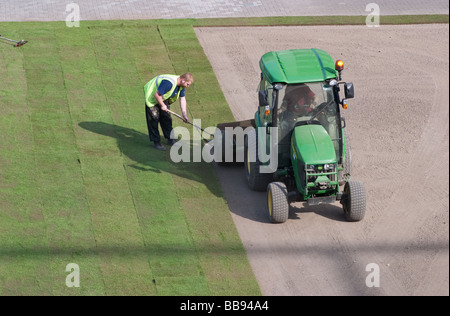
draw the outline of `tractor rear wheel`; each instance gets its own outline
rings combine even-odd
[[[244,149],[244,159],[245,173],[248,185],[252,190],[262,192],[266,190],[268,185],[273,179],[273,173],[261,173],[260,170],[261,163],[258,156],[258,141],[256,131],[252,130],[245,136]]]
[[[366,193],[365,188],[362,182],[356,181],[349,181],[345,183],[344,189],[344,193],[343,197],[341,201],[343,208],[347,221],[353,222],[362,220],[364,218],[366,209]]]
[[[289,207],[287,189],[285,184],[281,182],[273,182],[268,185],[267,190],[267,202],[269,215],[271,222],[276,223],[281,223],[285,222],[288,218],[289,212]]]

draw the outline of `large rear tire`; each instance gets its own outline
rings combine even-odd
[[[266,190],[268,185],[273,179],[273,173],[261,173],[260,170],[261,163],[258,156],[258,141],[256,131],[252,130],[246,135],[244,143],[244,159],[245,173],[248,185],[252,190],[262,192]]]
[[[343,199],[341,201],[343,208],[347,221],[353,222],[362,220],[364,218],[366,210],[366,192],[363,183],[356,181],[349,181],[345,183]]]
[[[286,185],[281,182],[273,182],[268,185],[267,190],[267,199],[268,211],[270,219],[272,223],[284,223],[288,219],[289,211],[288,195]]]

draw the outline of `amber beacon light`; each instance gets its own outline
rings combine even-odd
[[[344,64],[342,60],[337,60],[335,64],[335,70],[340,71],[342,71],[344,68]]]

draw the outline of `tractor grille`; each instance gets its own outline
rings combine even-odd
[[[338,185],[337,180],[337,164],[321,164],[313,165],[307,164],[309,165],[305,165],[305,173],[306,178],[304,183],[306,184],[308,191],[319,191],[328,190],[334,188]]]

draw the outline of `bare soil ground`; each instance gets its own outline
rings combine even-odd
[[[347,122],[346,131],[350,137],[352,148],[352,178],[364,182],[367,193],[367,216],[359,223],[346,223],[340,203],[310,207],[297,202],[291,205],[289,220],[283,224],[270,224],[265,210],[266,194],[250,191],[245,181],[243,166],[217,166],[217,171],[234,220],[249,257],[253,269],[264,295],[376,295],[449,295],[449,24],[426,25],[383,26],[376,28],[361,26],[197,28],[196,33],[210,61],[236,120],[252,118],[257,107],[256,88],[260,78],[259,59],[267,51],[297,48],[319,48],[344,61],[343,79],[354,83],[356,97],[349,101],[349,109],[343,112]],[[380,269],[380,287],[368,287],[365,280],[373,270],[365,271],[369,263],[376,263]]]

